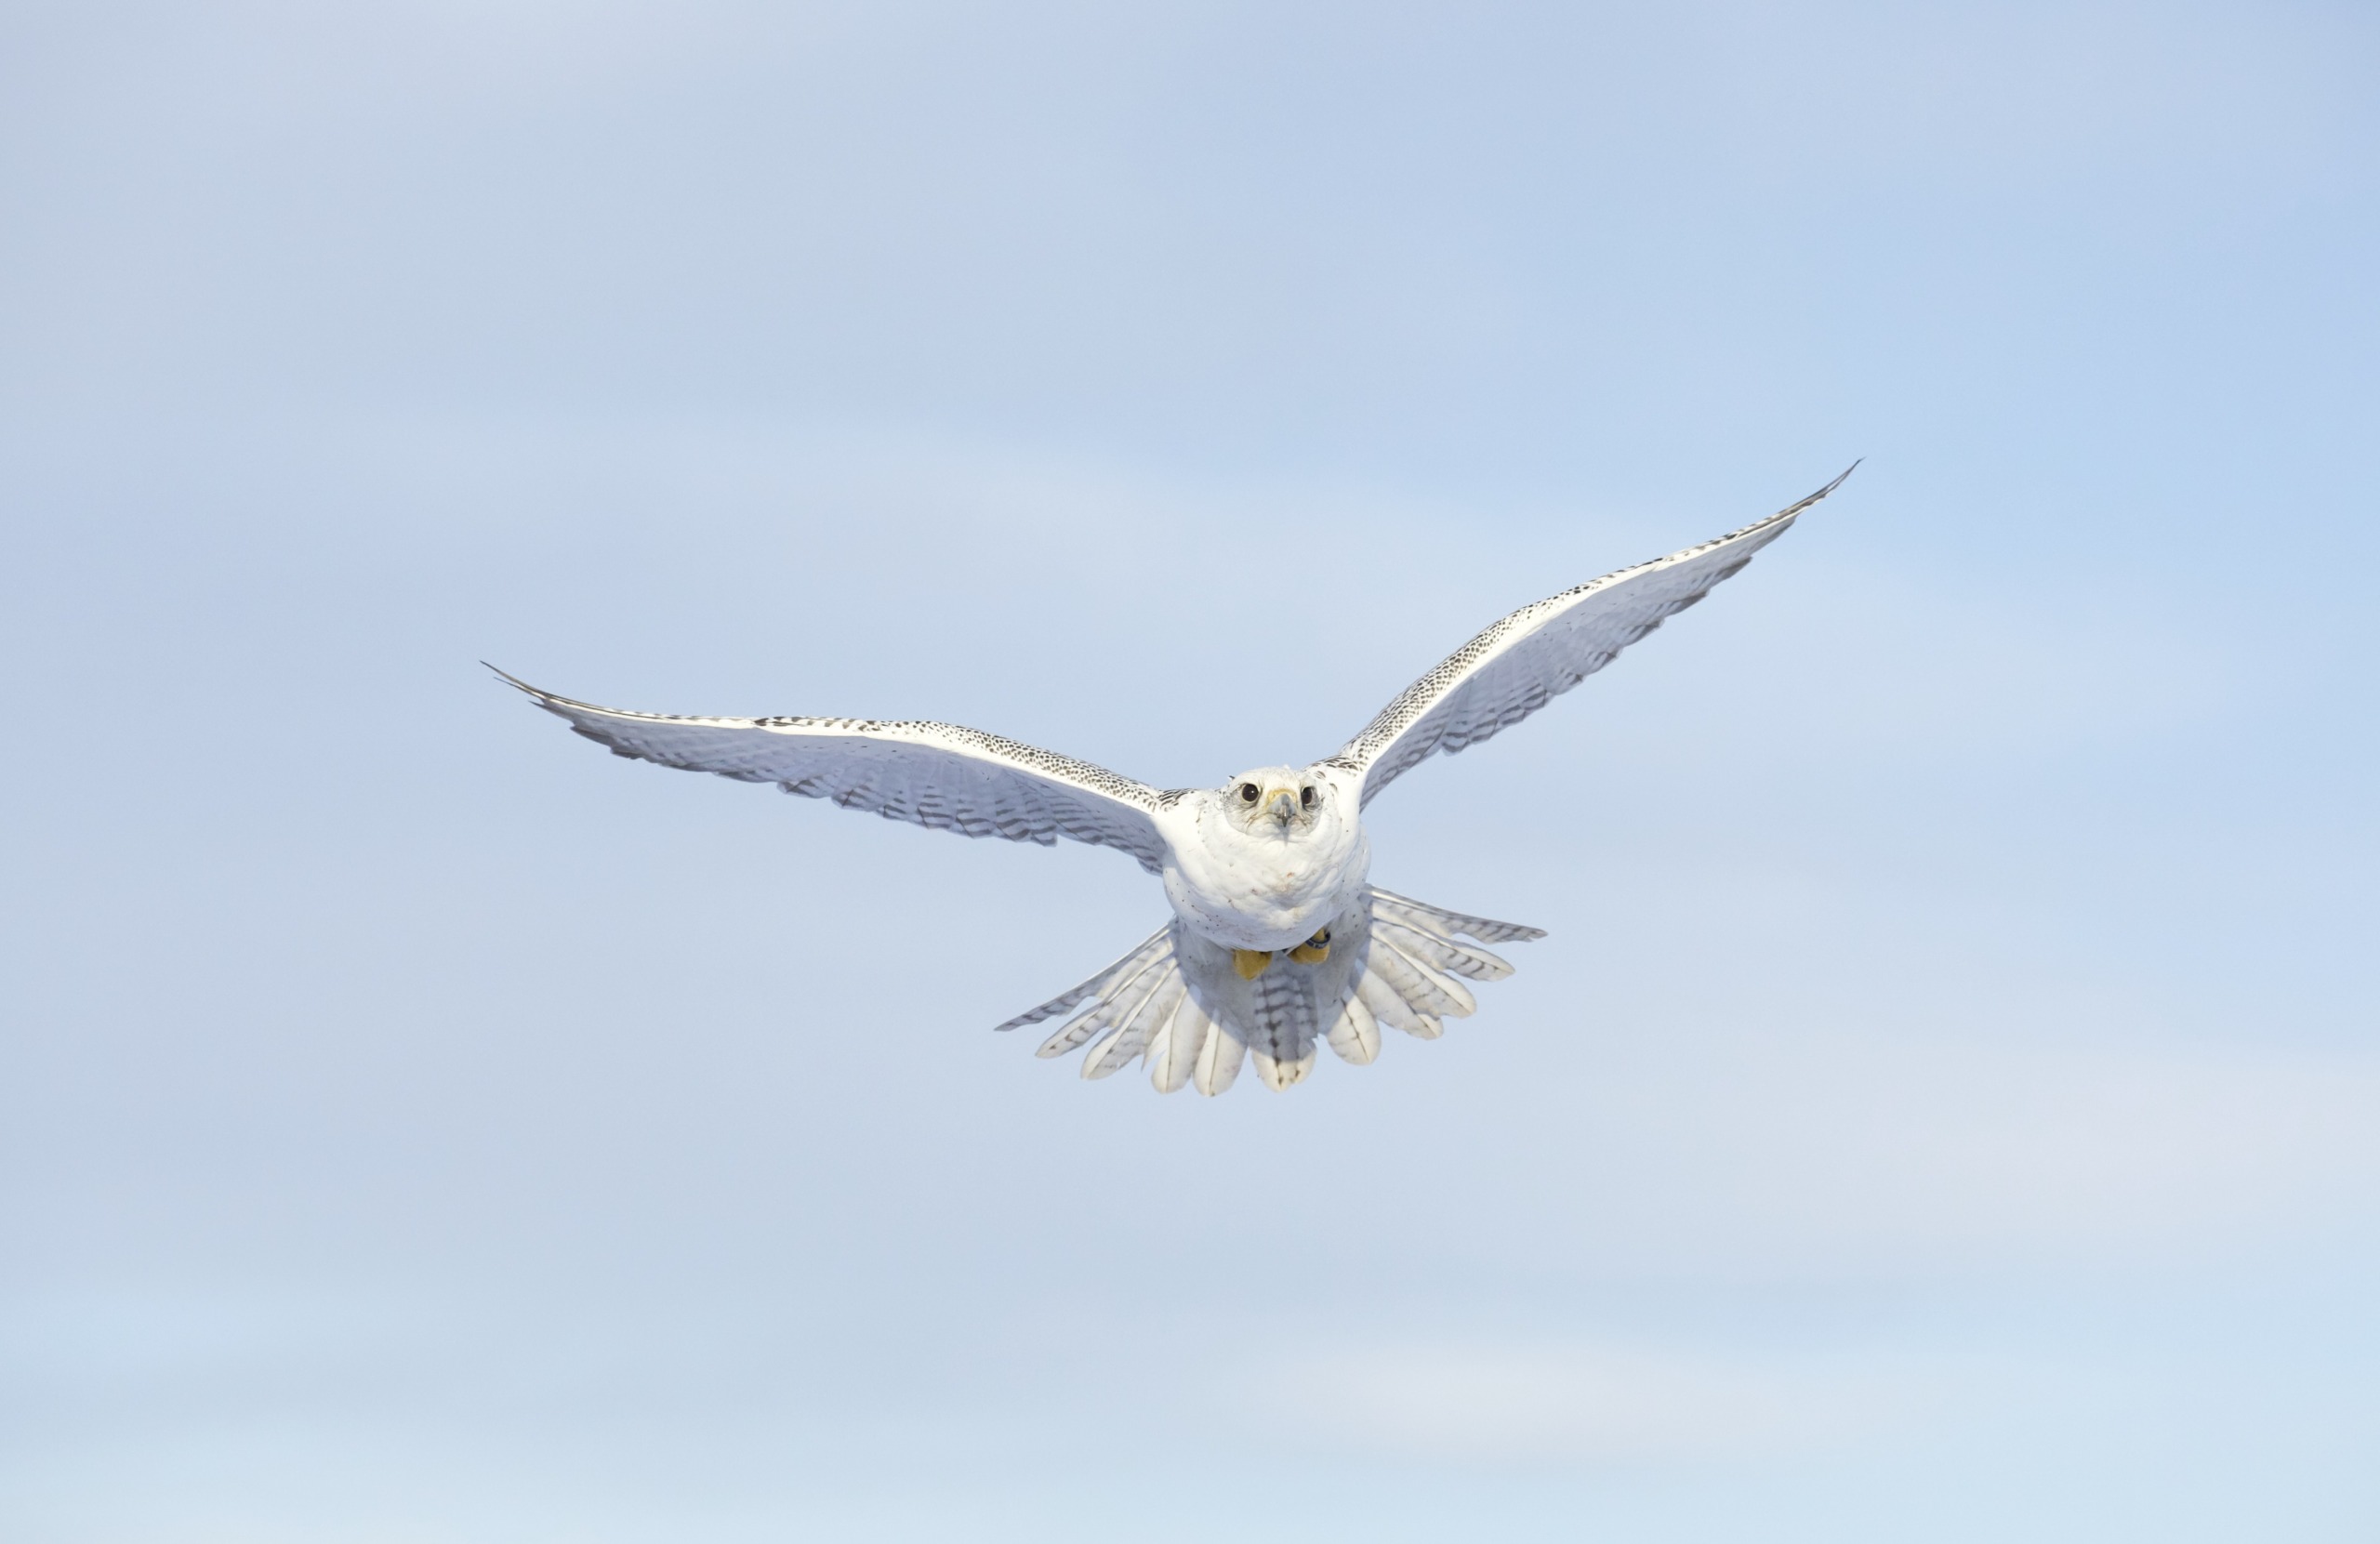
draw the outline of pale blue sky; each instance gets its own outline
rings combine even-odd
[[[20,730],[0,779],[9,1015],[0,1048],[0,1532],[48,1544],[843,1540],[2368,1540],[2380,1526],[2380,1063],[2372,929],[2373,428],[2380,402],[2380,25],[2347,5],[790,6],[441,3],[8,7],[0,21],[0,626]],[[988,1026],[1081,978],[1162,918],[1157,887],[1115,853],[972,843],[605,758],[483,676],[478,657],[591,699],[665,710],[945,717],[1181,785],[1328,751],[1427,664],[1510,606],[1746,522],[1861,456],[1859,475],[1737,581],[1528,726],[1404,779],[1372,813],[1382,884],[1552,930],[1445,1040],[1212,1102],[1079,1079]]]

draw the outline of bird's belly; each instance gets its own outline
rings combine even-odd
[[[1368,847],[1359,839],[1343,850],[1321,852],[1301,843],[1236,843],[1220,850],[1177,854],[1163,872],[1168,897],[1183,921],[1201,935],[1233,948],[1267,951],[1295,947],[1332,922],[1350,903],[1366,879]]]

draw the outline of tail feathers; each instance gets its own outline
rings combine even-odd
[[[1146,1053],[1152,1085],[1158,1092],[1172,1093],[1190,1082],[1210,1040],[1217,1036],[1214,1026],[1198,1003],[1181,985],[1178,989],[1166,1023],[1148,1047]]]
[[[1210,1031],[1198,1054],[1193,1076],[1195,1086],[1201,1094],[1211,1097],[1226,1090],[1234,1082],[1242,1064],[1246,1048],[1243,1040],[1222,1025],[1210,1023]]]
[[[1262,1050],[1250,1049],[1260,1076],[1266,1087],[1276,1091],[1283,1091],[1303,1080],[1311,1071],[1316,1060],[1316,1050],[1309,1045],[1301,1057],[1293,1060],[1277,1059]]]
[[[1259,1068],[1269,1085],[1281,1087],[1265,1069],[1265,1058],[1283,1065],[1311,1066],[1314,1047],[1321,1029],[1316,974],[1298,970],[1295,962],[1279,959],[1251,984],[1253,1001],[1244,1021],[1250,1050],[1260,1055]],[[1289,1081],[1292,1082],[1304,1076],[1302,1070]]]
[[[1376,1059],[1381,1046],[1378,1017],[1364,1004],[1359,993],[1351,993],[1329,1033],[1328,1042],[1334,1052],[1350,1064],[1367,1065]]]
[[[1546,936],[1544,930],[1452,912],[1375,888],[1369,891],[1375,913],[1448,938],[1463,936],[1487,944],[1539,940]]]
[[[1104,1077],[1130,1064],[1170,1029],[1184,993],[1179,974],[1169,967],[1153,967],[1146,974],[1154,980],[1132,998],[1129,1010],[1116,1015],[1117,1030],[1087,1053],[1081,1075],[1090,1080]]]
[[[1172,925],[1169,923],[1123,957],[1067,992],[996,1027],[996,1032],[1005,1032],[1041,1022],[1070,1010],[1137,967],[1170,951]]]
[[[1459,983],[1400,948],[1393,938],[1376,934],[1366,960],[1369,972],[1382,978],[1408,1004],[1420,1012],[1443,1017],[1468,1017],[1476,1010],[1475,998]]]
[[[1444,971],[1479,981],[1503,980],[1514,971],[1510,963],[1488,951],[1413,929],[1376,913],[1373,924],[1375,936],[1392,940],[1402,952],[1416,957]]]
[[[1322,961],[1297,961],[1284,949],[1252,982],[1237,974],[1231,950],[1173,922],[1077,988],[1000,1026],[1004,1031],[1076,1010],[1038,1049],[1038,1055],[1051,1058],[1088,1045],[1081,1076],[1099,1080],[1142,1060],[1157,1090],[1169,1093],[1191,1085],[1209,1096],[1225,1091],[1250,1058],[1266,1087],[1284,1090],[1309,1076],[1322,1043],[1353,1065],[1369,1064],[1379,1054],[1383,1025],[1426,1040],[1440,1036],[1447,1018],[1468,1017],[1477,1003],[1464,981],[1501,981],[1514,967],[1476,943],[1530,940],[1544,936],[1540,930],[1443,910],[1385,891],[1372,891],[1330,925],[1331,949]]]
[[[1386,1023],[1418,1038],[1435,1039],[1444,1032],[1438,1017],[1415,1009],[1380,972],[1368,970],[1357,982],[1356,994],[1380,1023]]]
[[[1140,1008],[1175,974],[1170,951],[1151,957],[1129,957],[1124,970],[1112,971],[1103,979],[1093,1002],[1052,1034],[1037,1050],[1038,1057],[1054,1057],[1081,1045],[1104,1029],[1124,1027]]]

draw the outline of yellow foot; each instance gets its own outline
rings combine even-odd
[[[1233,956],[1236,973],[1244,980],[1254,980],[1269,967],[1275,957],[1271,952],[1238,949],[1233,949]]]
[[[1290,950],[1289,955],[1292,959],[1304,964],[1313,965],[1323,963],[1329,958],[1330,941],[1329,929],[1318,931],[1303,944]]]

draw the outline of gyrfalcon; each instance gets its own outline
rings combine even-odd
[[[745,719],[664,716],[607,708],[555,695],[497,672],[585,736],[625,757],[761,784],[935,829],[1054,845],[1058,837],[1123,850],[1161,880],[1173,916],[1135,949],[1070,991],[998,1027],[1004,1031],[1068,1014],[1038,1051],[1049,1058],[1089,1045],[1081,1073],[1099,1079],[1142,1059],[1161,1092],[1193,1085],[1210,1096],[1229,1088],[1247,1056],[1269,1088],[1284,1090],[1308,1076],[1320,1042],[1356,1065],[1377,1057],[1383,1024],[1426,1039],[1476,1006],[1465,981],[1501,980],[1513,967],[1481,945],[1541,938],[1542,930],[1449,911],[1371,886],[1361,812],[1395,778],[1435,752],[1459,753],[1529,716],[1733,574],[1848,476],[1849,469],[1815,494],[1732,534],[1576,587],[1499,619],[1406,690],[1338,752],[1307,765],[1250,768],[1212,787],[1160,790],[1103,768],[972,729],[929,721],[781,717]]]

